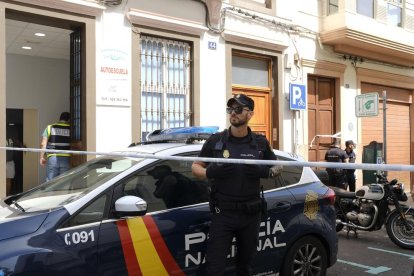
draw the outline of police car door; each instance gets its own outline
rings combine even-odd
[[[146,201],[148,205],[147,215],[134,217],[116,217],[104,222],[101,229],[99,240],[99,270],[101,275],[172,275],[189,275],[197,273],[202,267],[209,224],[208,189],[206,182],[200,182],[194,179],[191,172],[191,162],[175,161],[154,161],[151,166],[141,169],[118,183],[115,187],[112,202],[112,209],[118,198],[127,195],[137,196]]]
[[[49,259],[48,267],[50,267],[52,274],[56,274],[60,273],[78,275],[97,275],[98,260],[97,253],[99,231],[102,219],[107,215],[107,211],[109,207],[110,197],[110,193],[108,192],[99,196],[89,204],[73,215],[62,225],[57,230],[57,234],[64,242],[64,246],[59,248]]]

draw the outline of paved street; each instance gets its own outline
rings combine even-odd
[[[345,231],[338,232],[339,243],[338,260],[336,264],[328,270],[327,276],[344,275],[371,275],[392,276],[390,275],[408,276],[412,273],[414,266],[414,250],[406,250],[399,247],[389,239],[384,226],[382,230],[371,232],[358,231],[358,239],[352,233],[348,239]],[[409,199],[406,204],[414,207],[411,197]]]

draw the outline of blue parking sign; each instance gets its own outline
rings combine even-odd
[[[306,110],[306,87],[305,85],[297,84],[290,83],[289,91],[290,95],[290,109],[293,110]]]

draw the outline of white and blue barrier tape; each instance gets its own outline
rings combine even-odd
[[[40,149],[36,148],[24,148],[0,147],[0,150],[7,150],[27,152],[36,152],[69,154],[84,155],[109,156],[154,159],[167,160],[190,161],[215,162],[220,163],[252,164],[271,165],[293,166],[310,167],[338,168],[347,169],[373,170],[388,171],[414,171],[414,165],[402,164],[379,164],[357,163],[346,163],[324,162],[289,161],[277,160],[262,160],[242,159],[220,158],[187,157],[183,156],[167,156],[135,153],[131,151],[105,152],[85,151],[63,150]]]

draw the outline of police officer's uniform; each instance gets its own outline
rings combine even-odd
[[[347,169],[346,172],[346,182],[347,182],[349,187],[349,191],[355,192],[355,185],[356,181],[355,176],[355,169]],[[354,151],[353,150],[349,152],[347,150],[346,153],[347,155],[349,160],[347,161],[350,163],[355,163],[356,155]],[[349,140],[351,141],[346,141],[346,145],[347,144],[351,143],[354,144],[353,141]]]
[[[346,189],[346,184],[345,179],[344,170],[340,168],[327,168],[326,170],[328,174],[329,178],[329,184],[340,188]],[[345,161],[348,157],[345,151],[337,147],[333,147],[327,151],[325,155],[325,160],[328,162],[345,162]]]
[[[48,138],[46,149],[66,150],[70,150],[70,144],[71,140],[70,133],[70,125],[66,122],[61,121],[54,124],[48,125],[45,131],[43,136]],[[46,170],[47,174],[47,180],[50,180],[56,176],[61,174],[66,171],[70,168],[70,154],[64,153],[47,153],[47,166]]]
[[[234,237],[236,237],[237,255],[237,275],[251,275],[249,269],[257,250],[258,231],[260,223],[263,204],[260,194],[260,178],[248,178],[244,169],[246,165],[239,164],[235,164],[235,172],[223,178],[210,179],[211,187],[210,205],[212,212],[212,223],[210,228],[207,255],[207,275],[220,275],[225,271],[227,256],[230,252],[230,245]],[[240,138],[232,136],[228,130],[212,135],[205,143],[200,153],[199,157],[206,157],[240,159],[256,159],[275,160],[276,158],[266,138],[262,135],[254,134],[248,127],[248,135],[244,137]]]
[[[54,124],[48,125],[47,130],[48,142],[46,148],[48,149],[65,150],[69,150],[70,148],[70,144],[71,140],[70,135],[70,124],[69,124],[65,122],[60,122]],[[65,156],[69,158],[70,154],[64,153],[47,153],[47,157],[54,156]]]

